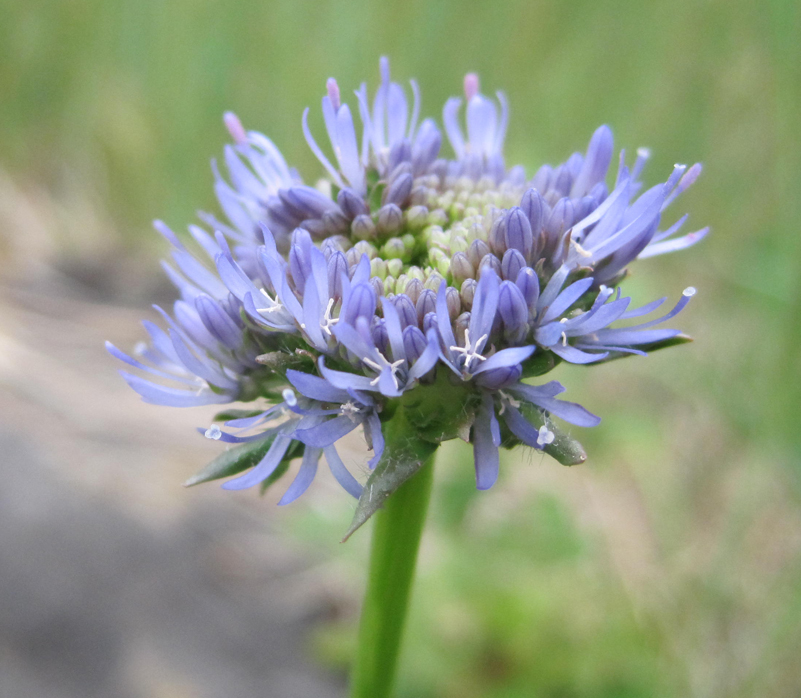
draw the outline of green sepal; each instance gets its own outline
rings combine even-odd
[[[225,451],[220,454],[200,471],[191,477],[184,484],[185,488],[211,481],[235,475],[258,464],[267,452],[272,444],[275,436],[269,436],[264,439],[239,445]]]
[[[542,448],[546,453],[563,465],[569,466],[583,464],[587,459],[587,455],[582,445],[575,439],[570,436],[552,421],[549,415],[541,410],[527,403],[523,403],[520,408],[522,413],[534,427],[538,429],[544,425],[554,434],[554,440]]]
[[[527,378],[536,377],[548,373],[561,363],[562,358],[550,351],[538,348],[533,355],[522,364],[523,372],[521,378]]]
[[[384,423],[385,448],[382,457],[367,481],[360,497],[351,523],[343,539],[343,543],[382,507],[387,498],[423,467],[439,444],[423,440],[418,431],[408,420],[406,410],[399,408],[390,420]]]
[[[248,418],[262,414],[264,410],[227,409],[216,414],[212,420],[214,422],[225,422],[230,420]]]
[[[637,345],[635,348],[648,353],[671,347],[693,342],[693,338],[685,334],[681,333],[673,337],[660,341],[647,344]],[[609,356],[603,360],[595,363],[606,363],[611,361],[629,357],[634,355],[624,352],[610,352]]]
[[[386,187],[386,183],[382,182],[377,182],[374,187],[370,190],[368,200],[370,211],[376,212],[381,208],[383,195],[384,191]]]
[[[185,488],[207,482],[232,476],[256,466],[263,458],[271,446],[275,438],[272,434],[264,439],[239,445],[229,449],[220,454],[203,469],[191,477],[184,484]],[[294,458],[302,456],[304,448],[302,443],[293,440],[281,461],[272,474],[261,483],[261,490],[262,494],[287,471],[289,463]]]

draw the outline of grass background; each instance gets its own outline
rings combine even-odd
[[[0,2],[0,168],[19,190],[43,192],[53,204],[51,253],[58,263],[82,266],[97,275],[126,268],[129,260],[155,260],[164,250],[148,226],[156,216],[181,229],[198,208],[215,209],[208,163],[227,138],[219,118],[225,109],[235,109],[247,126],[267,133],[309,181],[321,173],[299,132],[304,106],[316,107],[331,74],[348,95],[363,79],[376,86],[379,55],[389,55],[395,78],[417,77],[423,92],[423,114],[437,116],[445,97],[458,93],[465,71],[479,72],[484,92],[505,89],[512,108],[506,159],[533,169],[583,148],[597,124],[610,123],[620,148],[651,147],[646,183],[664,180],[674,162],[704,162],[704,175],[675,208],[691,212],[690,226],[712,225],[712,235],[692,251],[641,262],[626,288],[642,301],[694,285],[700,291],[679,323],[697,342],[681,349],[592,369],[557,369],[571,396],[605,418],[601,427],[580,435],[592,459],[580,469],[565,469],[527,454],[507,454],[500,483],[488,494],[474,492],[466,447],[450,444],[441,457],[430,532],[425,543],[401,680],[402,697],[525,697],[797,696],[801,691],[801,469],[799,444],[801,286],[798,281],[801,153],[801,5],[787,1],[605,2],[411,0],[388,2],[85,0]],[[350,561],[354,587],[362,583],[364,545],[334,547],[327,532],[348,518],[344,508],[329,513],[300,503],[284,515],[288,530],[320,554]],[[320,630],[314,648],[322,662],[346,663],[353,614]],[[124,277],[102,281],[103,288],[132,303],[149,294]],[[5,250],[16,244],[9,233],[0,238]]]

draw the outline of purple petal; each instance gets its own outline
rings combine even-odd
[[[499,470],[499,454],[498,447],[501,440],[495,438],[495,433],[498,429],[497,420],[495,416],[492,398],[485,392],[482,396],[482,404],[476,415],[472,431],[477,488],[481,490],[489,489],[497,481]]]
[[[490,370],[517,365],[532,355],[536,349],[536,345],[531,345],[524,347],[517,347],[507,348],[497,352],[490,357],[480,365],[478,369],[474,372],[474,376]]]
[[[300,468],[297,475],[277,505],[281,506],[286,505],[294,501],[306,491],[312,482],[316,474],[319,460],[323,452],[322,449],[307,447],[306,446]]]
[[[348,401],[349,397],[347,391],[333,387],[332,385],[322,378],[292,369],[288,369],[286,373],[287,378],[294,387],[303,395],[308,398],[322,402],[343,404]]]
[[[294,438],[310,446],[323,448],[331,445],[352,431],[359,424],[347,415],[341,415],[328,420],[316,426],[304,429],[298,429],[293,433]]]
[[[362,486],[347,469],[338,454],[334,446],[324,447],[324,453],[332,473],[340,485],[357,500],[361,495],[363,488]]]

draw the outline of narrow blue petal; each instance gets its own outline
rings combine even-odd
[[[341,486],[357,500],[361,495],[363,487],[347,469],[333,445],[325,448],[324,453],[332,473]]]
[[[348,401],[349,395],[345,390],[334,387],[328,382],[322,378],[292,369],[288,369],[286,373],[287,378],[294,387],[303,395],[308,398],[328,403],[343,404]]]
[[[306,491],[312,482],[316,474],[319,460],[323,452],[320,448],[306,447],[299,471],[292,483],[278,503],[281,506],[286,505],[294,501]]]
[[[503,367],[513,366],[524,361],[533,354],[536,349],[536,345],[531,345],[524,347],[517,347],[507,348],[497,352],[490,357],[480,365],[478,369],[473,372],[476,375],[491,370]]]
[[[482,404],[478,411],[473,425],[472,436],[477,487],[481,490],[489,489],[497,480],[499,472],[499,451],[493,433],[497,426],[492,398],[484,394],[482,398]]]
[[[359,424],[346,415],[342,415],[328,420],[316,426],[306,429],[297,429],[294,433],[294,438],[310,446],[317,447],[326,447],[331,445],[352,431]]]

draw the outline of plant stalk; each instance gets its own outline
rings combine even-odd
[[[426,516],[433,478],[435,448],[423,466],[388,498],[383,508],[374,515],[368,582],[360,623],[356,655],[351,678],[351,698],[389,698],[393,687],[401,642],[415,569],[418,550]]]

